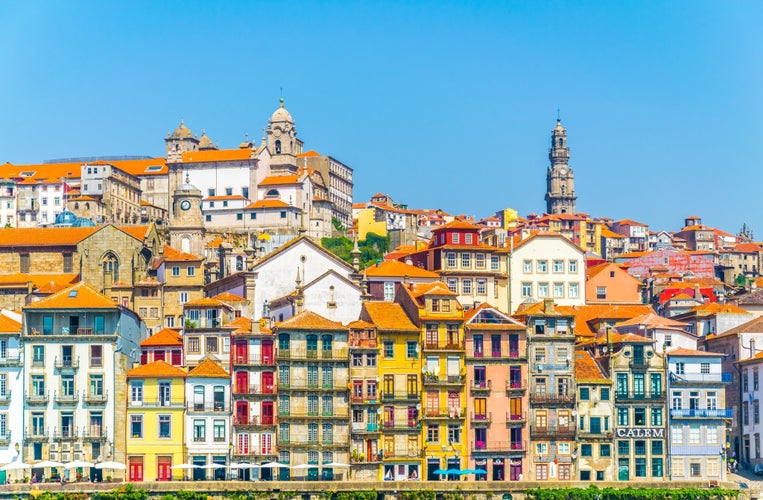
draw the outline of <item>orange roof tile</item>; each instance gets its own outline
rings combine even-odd
[[[238,149],[209,150],[205,150],[186,152],[182,154],[182,161],[186,163],[203,162],[238,161],[251,159],[253,151],[257,149],[247,148],[236,148]]]
[[[213,378],[223,378],[230,379],[230,374],[223,369],[219,363],[208,357],[202,360],[198,365],[189,371],[187,375],[188,377]]]
[[[117,228],[135,238],[140,241],[145,241],[145,239],[148,235],[151,225],[135,225],[133,226],[117,226]]]
[[[187,302],[183,305],[186,307],[223,307],[230,308],[229,305],[219,300],[211,298],[202,298],[192,301]]]
[[[163,257],[165,261],[175,262],[178,261],[200,261],[204,258],[187,253],[181,251],[173,248],[167,245],[163,246]]]
[[[614,327],[645,325],[654,328],[678,328],[683,329],[689,324],[687,323],[660,316],[652,312],[651,312],[617,323]]]
[[[277,185],[294,184],[299,182],[299,177],[296,175],[282,175],[278,176],[270,176],[263,178],[258,185],[260,186]]]
[[[0,332],[7,333],[21,333],[22,327],[22,323],[16,321],[9,317],[4,314],[0,314]]]
[[[725,354],[712,352],[702,351],[685,348],[677,348],[666,352],[670,356],[693,356],[716,357],[722,357],[726,356]]]
[[[227,324],[228,327],[233,327],[235,328],[233,332],[234,334],[239,333],[250,333],[252,330],[252,323],[250,318],[242,316],[236,318],[232,321]]]
[[[280,200],[276,199],[261,199],[263,200],[258,200],[250,204],[245,207],[247,209],[253,209],[276,208],[295,208]]]
[[[361,320],[357,320],[350,322],[347,326],[351,329],[370,329],[375,328],[375,325],[371,323]]]
[[[427,283],[417,283],[409,285],[409,290],[414,298],[422,297],[428,295],[446,296],[457,297],[457,293],[450,291],[446,284],[438,281],[439,282]]]
[[[473,223],[466,221],[456,219],[446,224],[437,227],[432,229],[432,233],[441,231],[447,229],[469,229],[473,230],[478,231],[482,229],[481,227]]]
[[[411,321],[399,303],[375,301],[365,301],[362,306],[361,317],[375,324],[380,331],[393,331],[418,333],[419,329]]]
[[[96,227],[71,227],[69,228],[0,228],[0,246],[5,247],[38,246],[73,246],[94,233],[100,228]]]
[[[309,150],[309,151],[295,155],[298,157],[315,157],[324,156],[313,150]]]
[[[612,380],[606,377],[598,363],[593,358],[588,351],[581,350],[575,350],[575,373],[578,384],[583,383],[603,383],[612,384]]]
[[[169,328],[165,328],[157,332],[140,343],[140,347],[159,346],[182,346],[183,344],[182,338],[179,331]]]
[[[733,246],[733,252],[740,253],[757,253],[763,251],[760,245],[753,243],[741,243]]]
[[[162,360],[158,360],[147,364],[138,366],[128,371],[126,376],[129,378],[151,378],[158,377],[181,378],[185,378],[187,375],[186,371],[180,368],[174,366]]]
[[[227,303],[238,302],[247,302],[248,299],[228,292],[224,292],[211,298]]]
[[[29,304],[22,309],[119,309],[113,300],[107,297],[85,282],[81,281],[78,283],[37,301]]]
[[[372,265],[364,270],[368,277],[398,277],[402,278],[406,276],[413,278],[430,278],[436,280],[440,278],[439,274],[434,272],[429,271],[416,266],[413,266],[397,260],[391,260],[389,261],[384,261],[378,264]]]
[[[700,305],[691,309],[686,313],[694,313],[703,316],[707,316],[721,313],[732,314],[750,314],[749,312],[732,304],[721,304],[717,302],[712,302]]]
[[[319,315],[311,311],[303,311],[303,312],[284,321],[277,324],[275,328],[286,330],[307,330],[338,331],[342,331],[348,329],[340,323],[335,322]]]
[[[38,290],[44,288],[51,293],[74,284],[78,275],[74,274],[37,274],[15,273],[13,274],[0,274],[0,288],[11,287],[26,286],[30,281]]]

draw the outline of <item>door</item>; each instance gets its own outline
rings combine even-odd
[[[511,334],[509,337],[509,353],[510,357],[515,358],[519,357],[519,336],[515,334]]]
[[[242,425],[248,425],[248,402],[236,402],[236,409],[235,422]]]
[[[262,344],[262,353],[263,363],[268,365],[273,364],[273,358],[274,360],[273,352],[274,350],[272,341],[264,341]]]
[[[629,459],[618,459],[618,480],[623,481],[629,481]]]
[[[273,435],[270,433],[263,433],[261,436],[261,453],[264,455],[268,455],[272,454],[273,450],[272,446],[273,444]]]
[[[274,402],[262,402],[262,425],[273,425],[274,411]]]
[[[170,481],[172,478],[172,473],[171,469],[172,463],[172,456],[158,456],[157,459],[157,479],[160,481]]]
[[[237,342],[235,346],[235,355],[236,363],[245,363],[248,361],[247,346],[247,342]]]
[[[236,372],[235,379],[236,379],[235,386],[235,392],[238,394],[248,394],[248,372],[242,371]]]
[[[143,482],[143,457],[129,457],[129,478],[130,482]]]
[[[263,372],[261,376],[262,378],[262,385],[261,392],[267,394],[274,394],[274,372]]]

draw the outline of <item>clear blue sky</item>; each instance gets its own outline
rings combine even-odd
[[[164,155],[164,135],[182,119],[197,135],[204,129],[222,147],[236,147],[246,133],[258,139],[277,103],[281,87],[305,146],[333,156],[354,168],[356,201],[381,191],[410,206],[485,216],[509,206],[524,214],[543,211],[549,135],[559,109],[568,133],[580,210],[595,216],[638,219],[657,229],[679,230],[686,215],[700,215],[705,222],[735,233],[745,221],[763,238],[760,204],[760,149],[763,145],[763,55],[759,24],[763,16],[763,2],[674,1],[602,2],[299,2],[68,2],[0,2],[0,162],[31,163],[51,158],[119,154]]]

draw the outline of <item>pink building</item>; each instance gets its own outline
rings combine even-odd
[[[465,313],[466,362],[466,380],[468,385],[467,404],[467,426],[469,449],[468,468],[485,470],[486,474],[476,474],[476,480],[518,481],[526,467],[526,455],[529,438],[527,427],[527,364],[526,329],[524,325],[485,303]]]

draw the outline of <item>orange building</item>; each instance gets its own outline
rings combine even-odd
[[[586,268],[586,304],[642,304],[641,286],[640,281],[632,276],[618,265],[613,263],[605,263]]]

